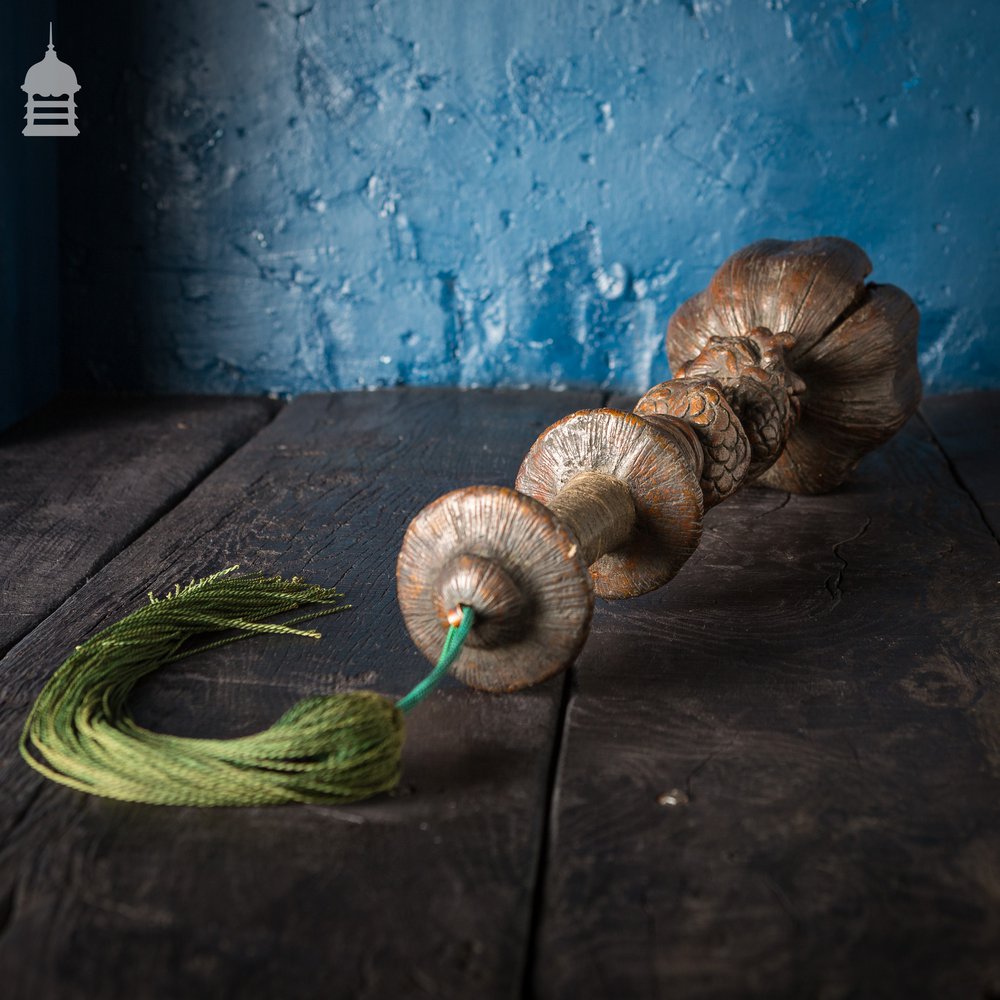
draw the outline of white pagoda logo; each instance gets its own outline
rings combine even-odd
[[[22,133],[27,136],[75,136],[80,134],[76,122],[75,94],[81,89],[73,69],[67,64],[58,59],[52,40],[52,25],[50,21],[49,30],[49,43],[44,58],[29,68],[21,89],[27,94],[26,115],[26,125]]]

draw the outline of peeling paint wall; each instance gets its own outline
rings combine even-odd
[[[63,27],[90,56],[79,65],[81,142],[62,152],[66,374],[72,384],[167,390],[286,393],[402,383],[584,385],[638,389],[669,376],[661,338],[672,309],[702,287],[725,255],[757,238],[840,234],[863,244],[875,262],[875,277],[910,290],[923,310],[922,366],[930,391],[1000,383],[994,157],[998,151],[996,53],[1000,38],[1000,4],[944,4],[930,0],[681,0],[464,0],[424,0],[117,3],[96,18],[92,5],[63,4]]]

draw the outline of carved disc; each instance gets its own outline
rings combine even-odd
[[[821,237],[802,241],[760,240],[735,252],[718,268],[706,289],[684,302],[670,318],[667,339],[667,351],[672,371],[676,373],[682,364],[698,355],[712,337],[740,337],[757,327],[791,335],[793,342],[788,357],[794,370],[800,357],[825,335],[843,313],[859,303],[865,292],[864,280],[871,270],[871,262],[862,249],[850,241],[834,237]]]
[[[841,238],[824,237],[796,242],[764,240],[741,249],[722,264],[706,289],[682,304],[668,323],[667,348],[672,370],[678,374],[716,338],[739,338],[759,326],[789,337],[788,362],[804,381],[801,420],[792,430],[783,451],[772,466],[757,455],[747,477],[761,473],[759,482],[776,488],[805,493],[826,492],[844,480],[863,455],[892,436],[913,414],[922,396],[916,349],[919,313],[907,294],[894,286],[864,283],[872,265],[861,247]],[[762,409],[743,415],[761,418],[763,430],[775,426]],[[739,401],[729,396],[739,414]]]
[[[865,299],[799,361],[808,390],[802,416],[777,462],[762,475],[759,482],[774,488],[803,493],[823,493],[835,487],[847,477],[863,456],[896,434],[915,411],[921,399],[921,381],[917,365],[918,309],[905,291],[890,285],[869,285]]]
[[[465,683],[482,690],[504,693],[535,684],[567,667],[575,658],[587,636],[593,608],[593,588],[574,536],[540,502],[507,488],[480,486],[451,491],[426,507],[409,524],[397,562],[398,600],[413,643],[433,662],[439,657],[448,627],[447,613],[458,602],[472,607],[477,613],[475,625],[451,671]]]
[[[544,431],[524,459],[517,480],[517,489],[548,504],[572,477],[583,471],[594,470],[616,478],[627,486],[636,508],[636,530],[623,546],[597,560],[590,568],[597,595],[609,599],[632,597],[654,590],[672,578],[699,544],[703,511],[702,491],[691,460],[691,449],[680,428],[654,427],[636,415],[608,409],[579,411],[566,417]]]

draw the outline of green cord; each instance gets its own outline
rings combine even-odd
[[[411,709],[431,693],[449,669],[459,654],[474,621],[474,613],[472,607],[462,606],[462,619],[458,626],[450,625],[438,663],[428,676],[419,683],[405,696],[396,703],[396,707],[405,712]]]
[[[351,802],[391,789],[398,783],[404,727],[403,713],[419,703],[440,680],[457,657],[474,619],[471,609],[463,609],[462,623],[448,630],[438,664],[427,678],[396,703],[375,692],[352,692],[307,698],[295,705],[266,730],[236,739],[200,739],[156,733],[137,725],[126,703],[135,683],[164,664],[258,634],[293,635],[319,639],[318,632],[293,627],[301,622],[348,609],[335,590],[258,574],[231,577],[232,567],[151,602],[79,645],[48,681],[32,708],[21,734],[20,750],[27,763],[51,780],[92,794],[129,801],[157,804],[204,806]],[[309,613],[280,624],[261,620],[297,608],[313,608]],[[195,637],[236,629],[240,633],[191,647]]]

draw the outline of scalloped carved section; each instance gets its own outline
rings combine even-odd
[[[645,418],[667,415],[680,419],[693,431],[701,445],[704,456],[700,477],[706,508],[713,506],[734,492],[744,481],[750,462],[750,443],[740,421],[726,399],[720,381],[708,376],[699,376],[666,381],[650,389],[637,403],[634,411]]]
[[[750,460],[745,479],[756,478],[777,460],[799,415],[799,396],[805,385],[785,364],[785,349],[791,345],[790,336],[774,334],[763,328],[757,328],[740,337],[713,337],[696,357],[681,367],[678,374],[681,379],[700,376],[716,379],[722,387],[723,394],[742,425],[750,444]]]

